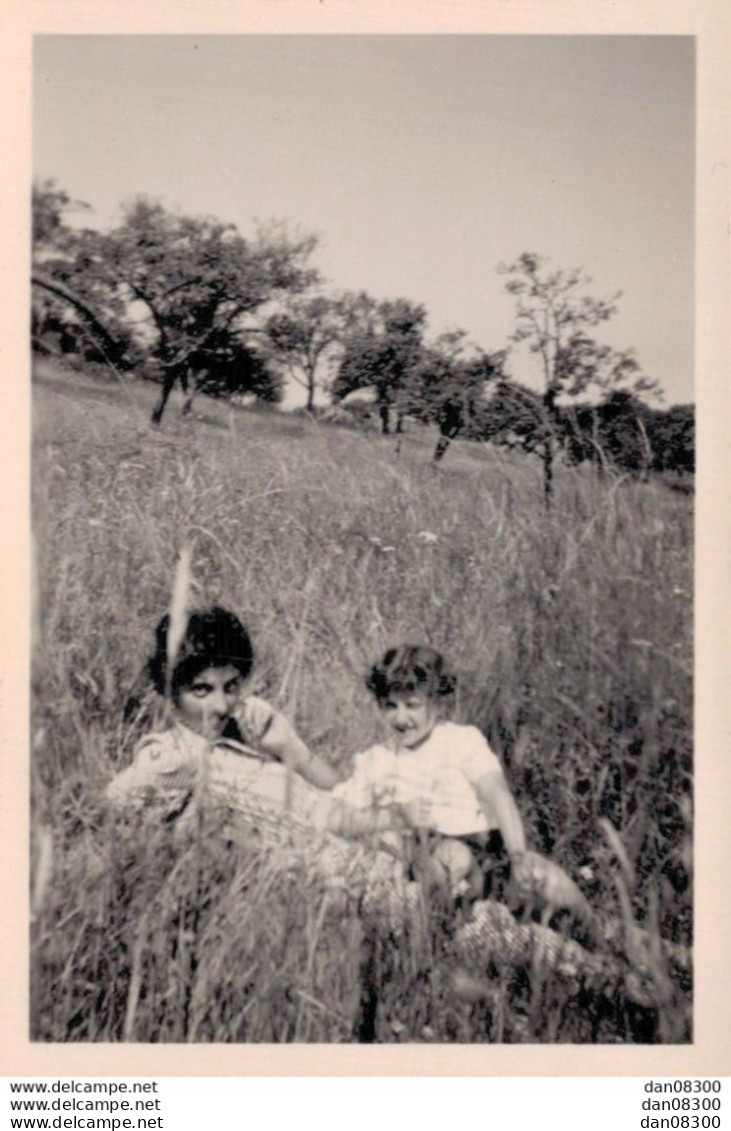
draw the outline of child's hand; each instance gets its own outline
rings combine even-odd
[[[373,803],[379,807],[389,807],[394,804],[394,785],[375,782],[372,788]]]
[[[432,815],[432,803],[428,798],[421,797],[400,804],[396,807],[410,828],[423,829],[431,827]]]

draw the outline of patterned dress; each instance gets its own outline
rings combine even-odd
[[[352,842],[328,832],[328,817],[338,798],[313,786],[259,746],[276,712],[266,701],[250,697],[242,702],[234,724],[213,743],[178,723],[168,730],[149,735],[138,744],[131,765],[112,780],[107,789],[107,801],[126,813],[150,806],[159,807],[165,818],[183,825],[204,808],[230,839],[247,841],[279,856],[286,865],[300,868],[305,876],[357,900],[363,912],[379,921],[393,935],[402,931],[423,896],[420,885],[409,881],[399,859],[364,842]],[[636,961],[632,969],[623,956],[621,944],[612,946],[612,952],[592,953],[574,941],[534,922],[518,923],[506,906],[487,899],[475,904],[468,918],[455,929],[452,940],[456,955],[471,970],[484,971],[490,959],[518,966],[539,966],[569,984],[609,987],[642,1004],[655,1004],[657,988]]]

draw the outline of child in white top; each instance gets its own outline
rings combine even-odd
[[[516,878],[520,880],[527,856],[523,823],[499,762],[478,729],[444,720],[445,704],[454,691],[456,680],[446,669],[441,654],[425,646],[403,645],[389,650],[368,676],[367,685],[377,700],[387,733],[386,740],[356,756],[352,776],[333,790],[344,805],[339,824],[331,819],[331,825],[344,835],[359,836],[371,831],[383,834],[405,824],[431,833],[430,855],[433,874],[446,880],[452,892],[476,891],[478,867],[474,851],[495,830],[499,831]]]

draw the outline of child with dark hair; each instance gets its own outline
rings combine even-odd
[[[516,888],[546,902],[569,904],[584,911],[581,893],[557,866],[527,849],[522,819],[499,762],[479,729],[447,720],[448,706],[457,684],[439,651],[420,645],[403,645],[390,649],[372,669],[365,683],[377,701],[387,738],[356,756],[352,776],[335,788],[334,795],[344,803],[339,823],[332,819],[330,827],[347,836],[361,836],[373,830],[388,838],[390,830],[406,827],[420,831],[427,842],[430,874],[453,894],[481,898],[485,892],[485,864],[507,859]]]
[[[168,663],[170,618],[163,617],[155,631],[155,650],[148,664],[148,674],[158,694],[169,697],[174,721],[170,729],[149,735],[139,743],[131,765],[115,777],[108,788],[108,799],[118,802],[147,797],[155,792],[188,799],[204,771],[219,791],[266,775],[266,764],[284,764],[307,781],[323,789],[330,789],[340,778],[324,760],[312,754],[285,717],[264,700],[244,693],[244,685],[253,670],[254,652],[248,633],[237,616],[224,608],[214,607],[191,613],[172,664]]]

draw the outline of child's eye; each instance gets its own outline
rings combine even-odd
[[[193,686],[189,689],[193,695],[201,699],[211,693],[212,689],[208,684],[198,684]]]
[[[240,687],[242,682],[240,677],[235,678],[226,684],[224,689],[226,694],[233,694],[237,693]]]

